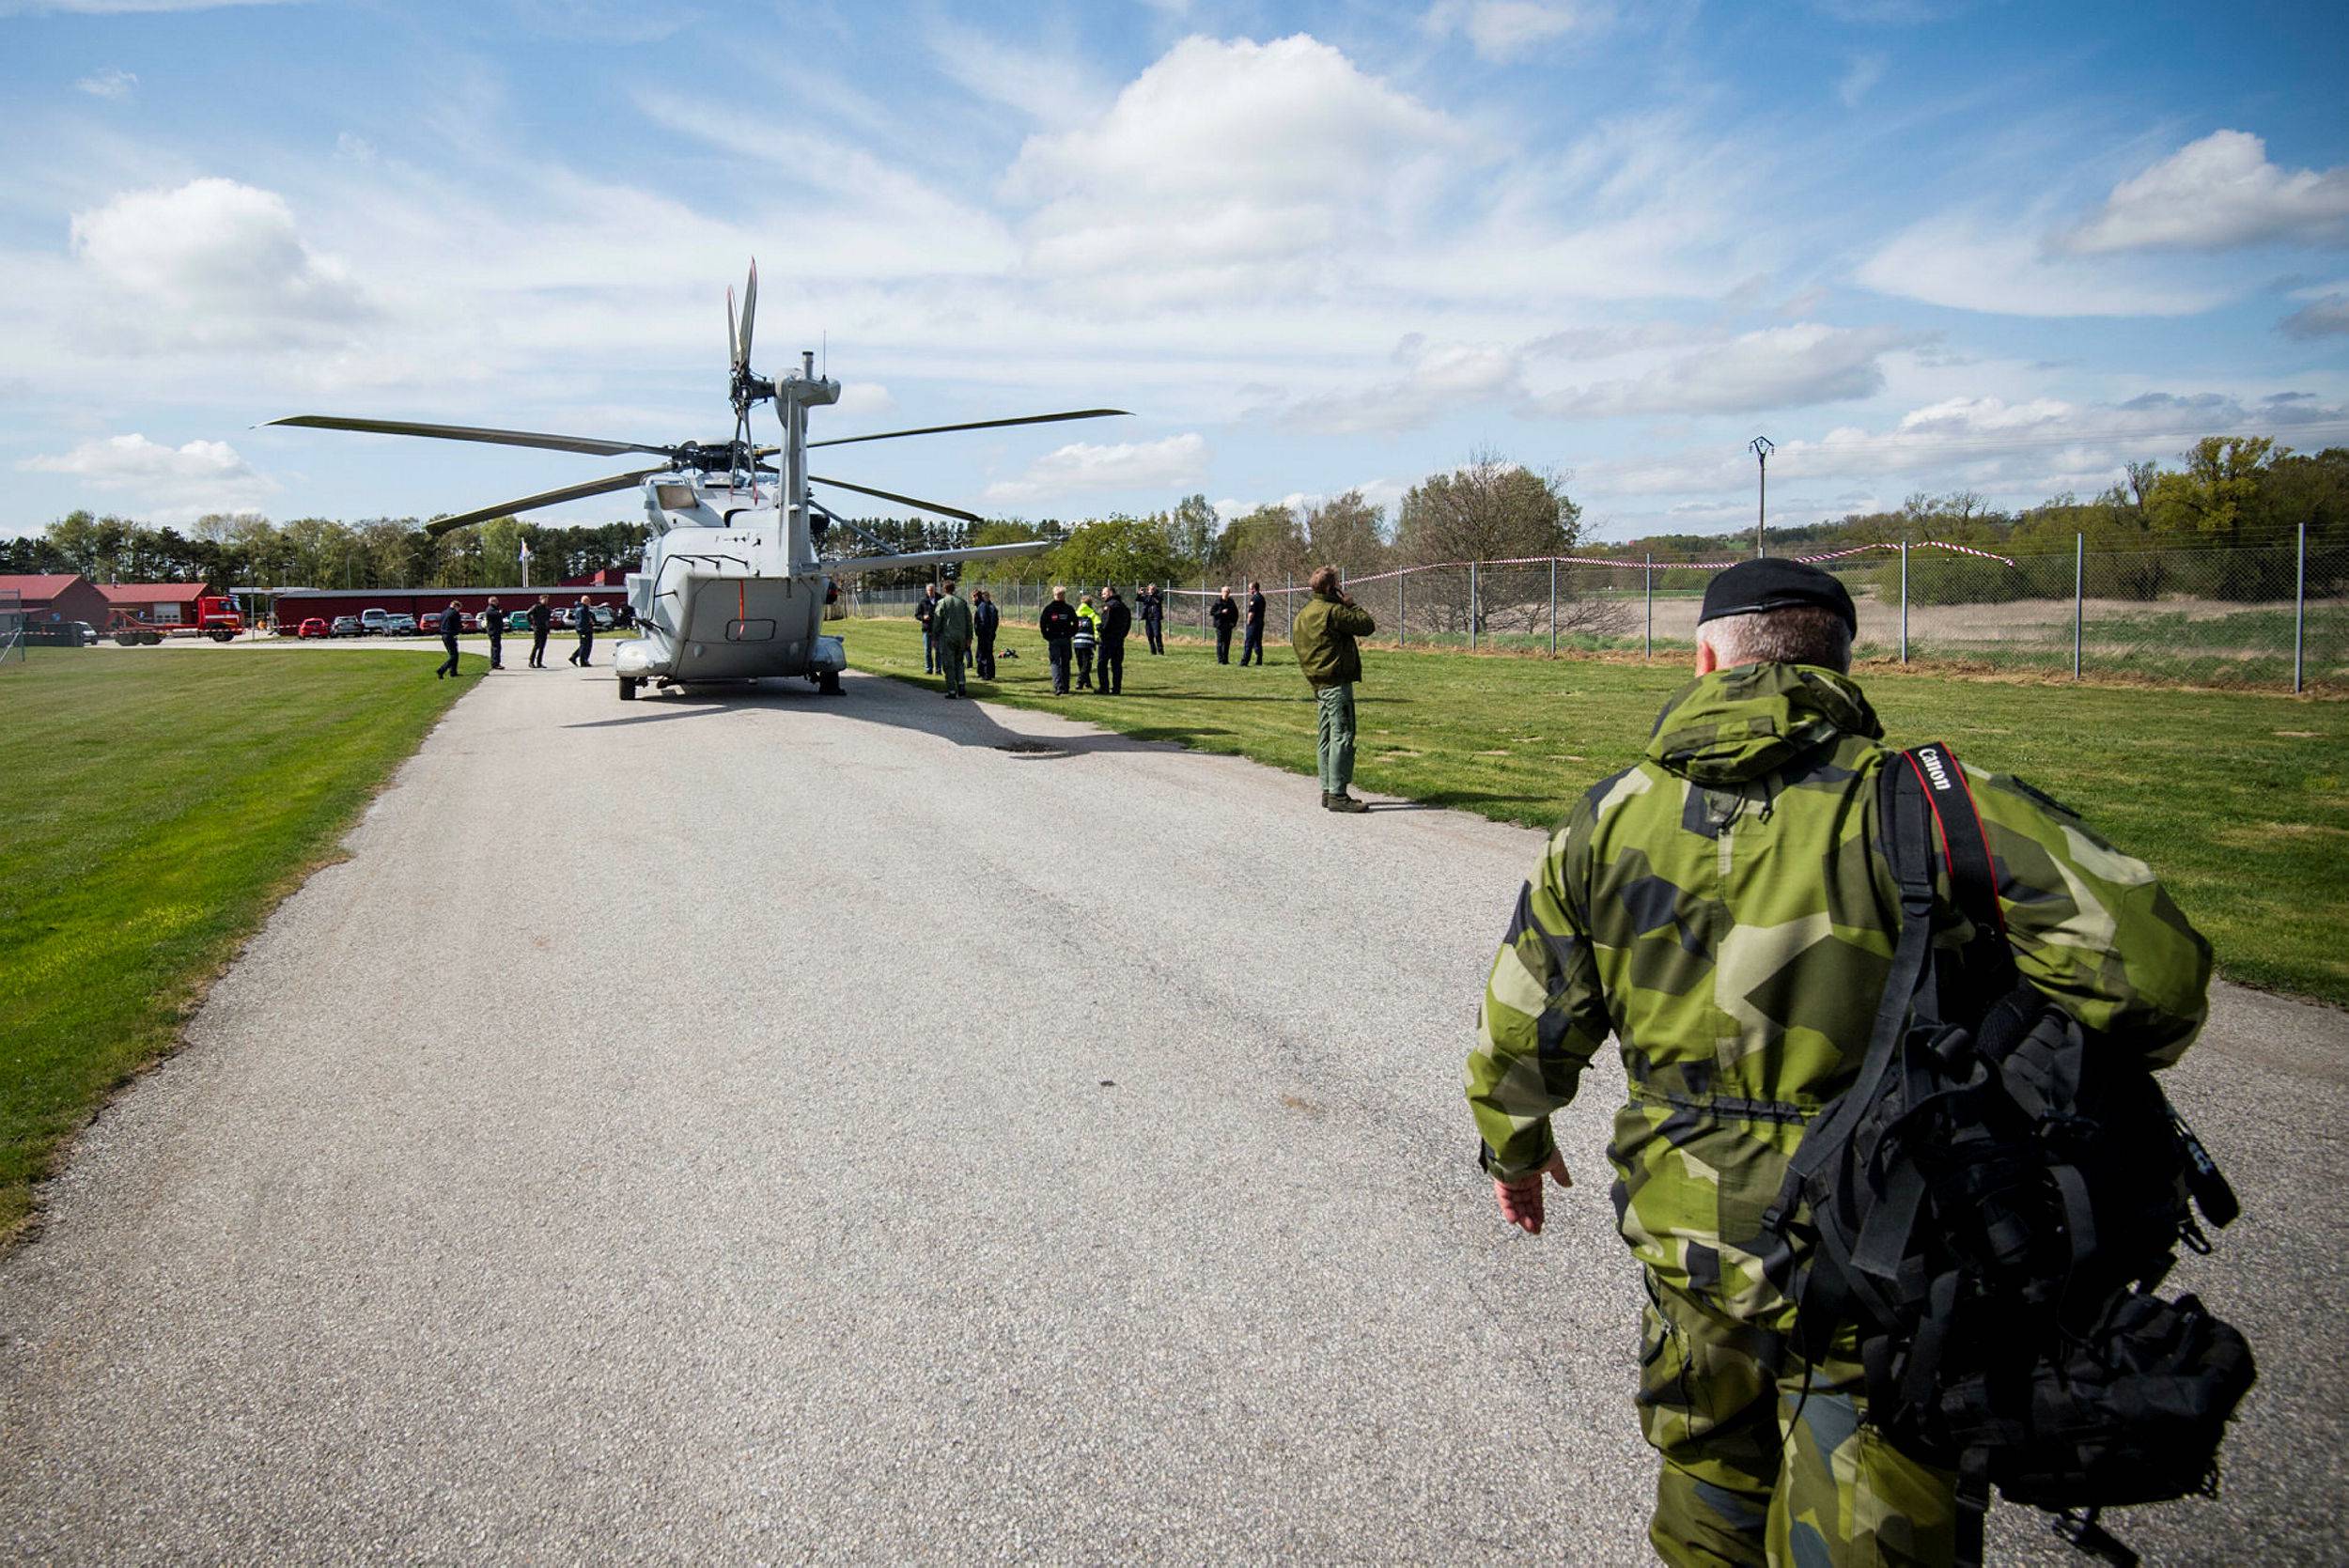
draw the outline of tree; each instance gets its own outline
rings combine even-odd
[[[1127,588],[1146,582],[1171,582],[1180,565],[1163,528],[1152,520],[1121,515],[1080,525],[1060,547],[1046,556],[1049,573],[1056,581],[1086,591],[1109,583]]]
[[[1563,476],[1535,472],[1480,448],[1459,469],[1427,477],[1407,493],[1400,508],[1395,547],[1403,560],[1425,566],[1559,555],[1571,550],[1580,536],[1581,508],[1565,494]],[[1498,579],[1486,574],[1471,605],[1469,572],[1438,572],[1415,581],[1413,594],[1442,632],[1455,632],[1470,627],[1530,631],[1547,622],[1549,573],[1546,567]],[[1571,574],[1560,578],[1560,630],[1607,633],[1624,613],[1621,606],[1602,596],[1595,582],[1586,585]]]
[[[2186,454],[2186,470],[2162,474],[2154,481],[2148,504],[2157,526],[2168,532],[2197,535],[2222,543],[2234,543],[2246,509],[2257,500],[2262,474],[2272,461],[2289,455],[2269,438],[2205,437]]]
[[[1292,507],[1280,504],[1269,504],[1255,508],[1230,522],[1220,538],[1213,566],[1222,574],[1240,581],[1252,580],[1284,584],[1291,579],[1310,575],[1310,555],[1303,531]]]
[[[1396,530],[1396,548],[1408,560],[1420,565],[1557,554],[1571,549],[1579,536],[1581,509],[1564,494],[1563,476],[1541,474],[1506,459],[1491,449],[1479,449],[1458,470],[1427,477],[1405,495]]]
[[[1302,523],[1309,554],[1315,565],[1335,564],[1356,576],[1378,569],[1386,551],[1381,509],[1366,503],[1359,489],[1351,489],[1340,496],[1305,507]]]
[[[1169,529],[1172,542],[1186,569],[1205,566],[1215,549],[1217,514],[1203,492],[1186,497],[1176,505],[1171,516]]]

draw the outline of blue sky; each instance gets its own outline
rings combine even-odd
[[[10,477],[0,530],[29,531],[78,505],[180,523],[215,509],[357,518],[455,510],[617,470],[613,460],[251,427],[282,413],[357,413],[665,441],[724,437],[723,289],[759,258],[761,368],[819,346],[847,393],[817,435],[1111,403],[1135,418],[853,447],[827,462],[842,477],[1030,518],[1155,510],[1195,489],[1228,508],[1361,489],[1379,503],[1481,450],[1564,474],[1598,540],[1747,526],[1754,501],[1750,436],[1772,437],[1771,516],[1799,521],[1962,488],[2007,505],[2102,489],[2129,458],[2171,458],[2195,432],[2259,430],[2303,449],[2349,442],[2349,25],[2340,6],[2047,5],[1859,0],[1761,7],[1489,0],[1330,6],[1128,0],[1066,7],[487,0],[465,6],[0,0],[0,459]],[[578,522],[628,515],[625,497],[546,515]]]

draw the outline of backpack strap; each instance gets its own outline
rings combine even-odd
[[[1889,763],[1878,774],[1878,821],[1887,858],[1900,884],[1901,924],[1867,1051],[1854,1084],[1839,1096],[1830,1111],[1808,1128],[1788,1164],[1780,1194],[1762,1219],[1765,1232],[1781,1236],[1823,1172],[1847,1156],[1852,1132],[1877,1098],[1899,1056],[1921,987],[1931,986],[1931,925],[1935,902],[1929,810],[1922,788],[1907,768]],[[1817,1255],[1797,1308],[1797,1324],[1831,1325],[1843,1318],[1849,1288],[1847,1257]]]
[[[1902,759],[1920,785],[1934,820],[1936,834],[1951,884],[1952,903],[1972,926],[1974,935],[1961,960],[1968,993],[1985,999],[2002,996],[2018,983],[1998,893],[1998,876],[1981,814],[1963,767],[1946,743],[1933,742],[1903,752]]]

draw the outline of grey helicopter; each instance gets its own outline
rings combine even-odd
[[[596,456],[647,455],[661,459],[653,464],[434,520],[426,526],[432,536],[541,507],[640,487],[650,529],[641,568],[626,577],[627,598],[642,635],[620,644],[613,655],[620,698],[630,701],[648,682],[660,689],[786,677],[810,678],[824,694],[838,694],[846,659],[842,639],[822,632],[823,621],[845,617],[838,580],[871,571],[1019,556],[1052,548],[1050,540],[928,551],[888,551],[827,558],[822,552],[832,532],[863,533],[810,496],[811,485],[848,491],[978,525],[985,520],[969,510],[807,472],[807,453],[813,448],[954,432],[1126,415],[1129,411],[1102,408],[957,423],[809,442],[808,411],[838,401],[841,384],[818,373],[812,350],[782,378],[761,378],[750,365],[758,285],[754,259],[738,316],[731,286],[726,291],[733,436],[721,442],[650,443],[491,428],[312,414],[276,419],[266,424],[541,448]],[[751,412],[762,402],[774,403],[783,432],[779,445],[754,445]]]

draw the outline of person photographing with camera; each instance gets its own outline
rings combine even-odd
[[[1362,677],[1357,639],[1376,631],[1373,617],[1344,594],[1337,567],[1326,565],[1312,575],[1310,601],[1295,614],[1291,638],[1299,667],[1315,693],[1318,706],[1317,749],[1323,808],[1348,815],[1367,812],[1369,805],[1347,792],[1353,771],[1356,736],[1354,687]]]

